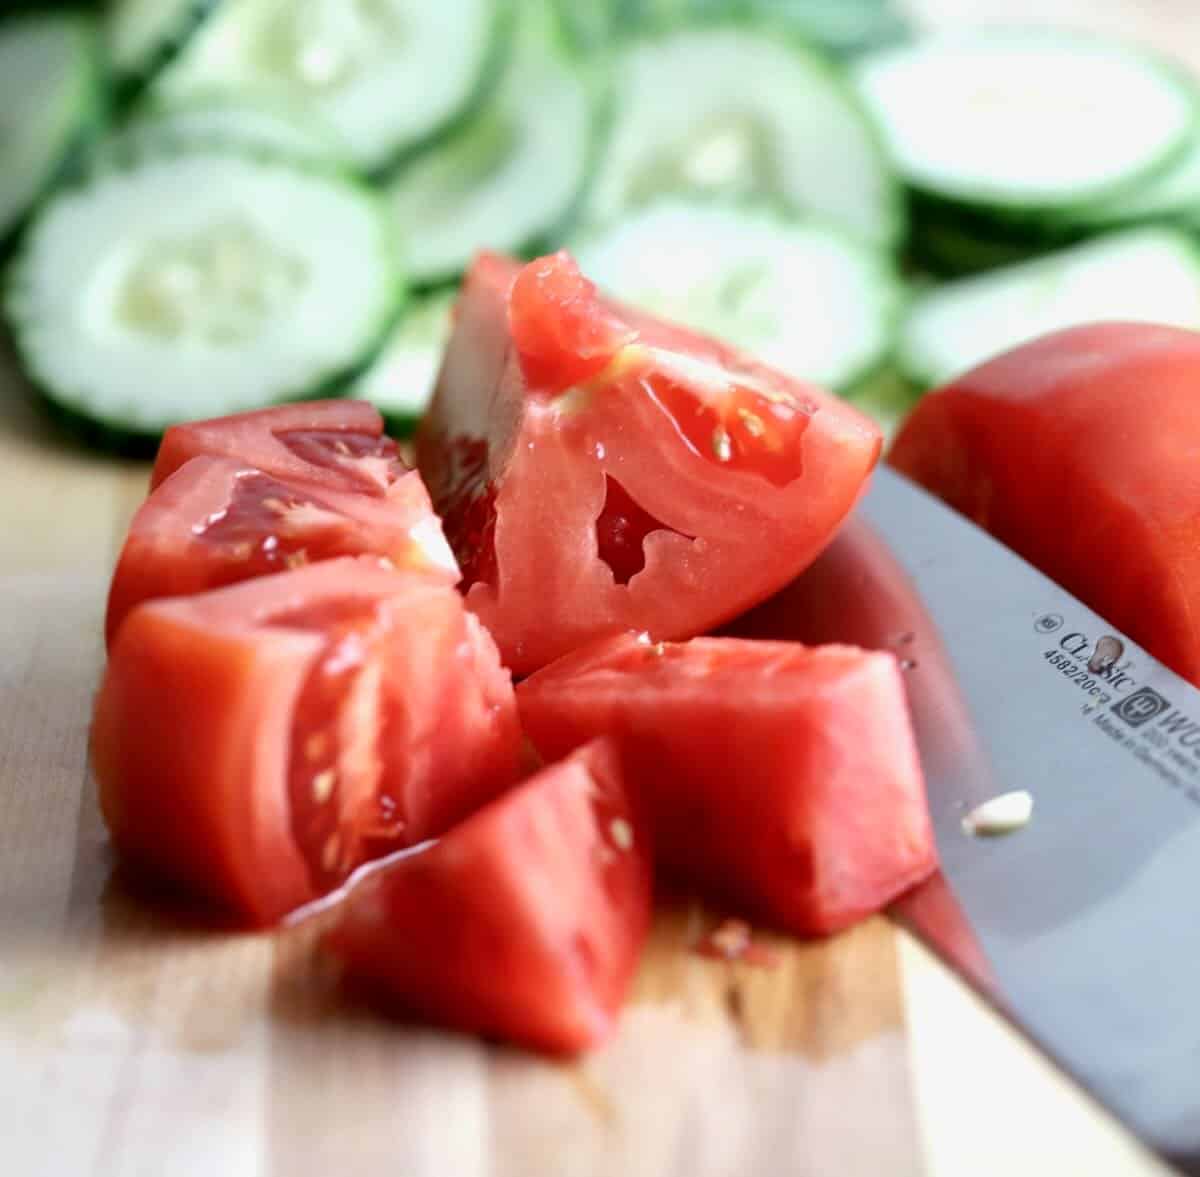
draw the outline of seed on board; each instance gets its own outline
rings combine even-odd
[[[962,821],[963,830],[969,835],[983,837],[1003,836],[1020,830],[1031,821],[1033,809],[1033,797],[1028,791],[1020,790],[996,796],[976,807]]]
[[[312,780],[312,792],[314,800],[319,803],[326,803],[332,795],[336,780],[336,775],[333,769],[327,769],[317,774]]]
[[[754,438],[762,438],[765,433],[765,426],[761,418],[755,413],[744,408],[738,408],[738,415],[747,433]]]
[[[609,825],[609,831],[614,844],[622,851],[628,851],[634,846],[634,833],[632,827],[628,821],[622,818],[614,818]]]
[[[331,873],[337,868],[341,849],[340,838],[336,832],[328,838],[323,847],[321,863],[324,870]]]
[[[711,440],[713,453],[720,462],[727,462],[731,460],[733,455],[732,440],[727,430],[722,426],[717,426],[713,431]]]

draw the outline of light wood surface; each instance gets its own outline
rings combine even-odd
[[[99,817],[85,755],[89,703],[102,665],[101,622],[107,578],[129,516],[144,492],[146,467],[74,450],[47,426],[0,363],[0,1135],[0,1173],[8,1177],[353,1177],[388,1173],[408,1177],[776,1177],[873,1177],[1148,1176],[1163,1169],[914,942],[881,917],[827,943],[802,945],[774,938],[780,962],[773,970],[717,964],[686,950],[708,916],[697,908],[662,913],[616,1043],[581,1063],[557,1066],[457,1037],[395,1025],[340,1004],[303,928],[278,936],[234,936],[182,925],[134,894],[115,867]],[[918,16],[948,22],[974,16],[1037,20],[1048,8],[1093,27],[1124,29],[1171,46],[1200,47],[1200,8],[1183,3],[927,2],[911,3]]]

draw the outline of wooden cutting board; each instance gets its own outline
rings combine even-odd
[[[454,1036],[401,1026],[341,1004],[303,929],[276,936],[229,935],[190,925],[139,897],[116,869],[97,810],[85,753],[90,700],[102,665],[101,623],[107,578],[130,514],[145,493],[146,467],[77,451],[51,431],[12,378],[0,373],[0,1173],[17,1177],[258,1177],[542,1177],[776,1177],[862,1177],[1154,1174],[1159,1165],[903,933],[882,917],[820,945],[764,937],[779,954],[773,969],[715,963],[687,950],[712,917],[696,906],[661,914],[616,1043],[578,1064],[556,1065]],[[1123,16],[1169,41],[1197,16],[1189,1],[1061,5],[1112,24]],[[962,18],[973,5],[945,0],[912,7]],[[1022,14],[1002,0],[974,8]]]

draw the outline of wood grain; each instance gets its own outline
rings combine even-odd
[[[102,667],[101,620],[108,574],[129,516],[144,492],[146,467],[76,450],[47,425],[15,380],[0,371],[0,859],[0,1173],[17,1177],[357,1176],[454,1177],[775,1177],[779,1174],[848,1177],[1154,1174],[1161,1168],[906,936],[880,918],[823,945],[773,939],[780,963],[769,970],[702,960],[687,949],[712,915],[692,905],[662,911],[616,1043],[575,1065],[554,1065],[466,1039],[391,1022],[345,1001],[305,927],[272,937],[224,933],[155,906],[115,867],[99,816],[86,763],[86,730],[92,694]],[[978,19],[1073,22],[1131,33],[1200,62],[1200,9],[1192,3],[1118,3],[1113,0],[911,0],[914,15],[943,25]],[[996,1134],[995,1110],[1025,1129]]]

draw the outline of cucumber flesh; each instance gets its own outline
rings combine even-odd
[[[107,151],[138,152],[167,151],[178,147],[211,146],[266,150],[295,160],[318,164],[337,165],[347,163],[346,151],[335,135],[306,112],[260,96],[237,98],[224,95],[212,95],[176,104],[152,107],[131,122],[106,143]]]
[[[219,89],[235,94],[267,91],[310,106],[339,135],[357,165],[376,171],[443,131],[481,100],[506,51],[511,13],[508,0],[226,0],[161,79],[160,92],[170,98]]]
[[[916,297],[902,327],[898,355],[900,366],[909,378],[926,389],[947,382],[989,358],[1040,335],[1063,328],[1103,320],[1146,321],[1200,330],[1200,251],[1190,237],[1175,229],[1155,227],[1121,231],[1030,261],[942,285]]]
[[[386,197],[405,245],[407,268],[413,282],[428,285],[455,278],[464,270],[475,252],[482,248],[518,254],[562,232],[569,214],[576,207],[594,158],[601,112],[591,81],[580,69],[540,45],[524,44],[512,58],[499,87],[485,108],[462,128],[399,170],[386,187]]]
[[[273,158],[207,150],[142,158],[131,165],[95,173],[50,199],[33,222],[11,274],[6,307],[19,356],[33,384],[61,409],[124,434],[151,436],[178,421],[240,411],[318,394],[370,357],[395,313],[400,291],[391,226],[374,196],[340,172],[323,172]]]
[[[104,42],[109,67],[119,86],[126,89],[140,88],[168,61],[180,50],[215,5],[218,0],[107,0],[104,19]]]
[[[576,246],[581,269],[614,297],[719,338],[794,376],[841,391],[853,387],[880,364],[891,346],[902,299],[900,280],[886,255],[827,225],[793,220],[767,209],[734,207],[677,197],[664,198]]]
[[[1184,150],[1196,125],[1200,107],[1198,90],[1173,68],[1135,47],[1062,34],[1011,33],[1000,35],[947,35],[872,53],[858,62],[853,73],[859,92],[878,119],[896,164],[910,185],[943,198],[1028,215],[1038,211],[1068,209],[1127,191]]]
[[[766,196],[800,212],[824,216],[875,242],[895,244],[902,230],[902,212],[895,181],[872,125],[834,67],[798,45],[749,23],[728,23],[691,28],[630,43],[617,54],[614,87],[618,96],[614,131],[586,205],[591,219],[604,224],[632,208],[671,192],[694,191],[725,197]]]
[[[411,433],[424,414],[432,397],[444,349],[452,330],[452,310],[456,296],[453,292],[440,292],[415,301],[408,308],[376,360],[348,391],[347,395],[371,401],[381,411],[391,432],[402,436]]]
[[[97,39],[92,23],[83,16],[64,13],[22,16],[0,22],[0,243],[4,242],[64,162],[85,126],[98,118],[100,107]]]

